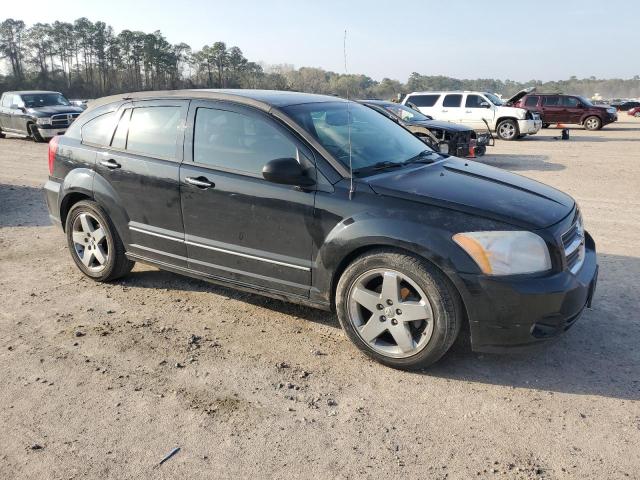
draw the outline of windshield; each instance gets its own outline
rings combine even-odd
[[[42,94],[23,94],[20,96],[22,100],[27,108],[34,108],[52,106],[70,106],[70,102],[61,94],[57,93],[44,93]]]
[[[285,112],[318,141],[323,147],[348,168],[349,164],[350,150],[352,167],[355,174],[369,173],[369,170],[378,166],[397,166],[419,156],[426,150],[431,151],[424,143],[408,131],[383,115],[365,106],[352,102],[325,102],[295,105],[282,108]]]
[[[588,107],[590,107],[594,106],[592,102],[588,99],[586,97],[580,96],[578,97],[582,103]]]
[[[397,104],[382,104],[383,108],[390,112],[401,119],[401,120],[410,122],[415,121],[425,121],[430,119],[421,113],[413,109],[403,105]]]
[[[504,103],[497,95],[489,93],[484,93],[484,94],[494,105],[498,106],[502,106]]]

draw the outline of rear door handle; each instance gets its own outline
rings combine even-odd
[[[442,112],[448,112],[448,110],[446,109],[442,109]]]
[[[471,110],[465,110],[466,113],[473,113],[473,111]]]
[[[206,177],[200,176],[198,177],[186,177],[185,180],[186,183],[197,187],[202,189],[206,189],[215,187],[214,183],[209,181]]]
[[[100,164],[110,169],[116,169],[121,167],[121,165],[114,160],[112,159],[108,159],[110,160],[104,160],[100,162]]]

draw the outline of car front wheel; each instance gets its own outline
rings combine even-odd
[[[352,342],[367,355],[388,366],[405,369],[423,368],[432,364],[442,357],[452,345],[458,334],[462,321],[462,310],[458,295],[441,272],[427,262],[411,255],[390,250],[378,250],[359,257],[345,270],[338,283],[336,295],[336,307],[340,324]]]
[[[74,204],[67,216],[65,227],[69,250],[76,265],[87,276],[97,281],[110,281],[123,276],[130,272],[134,265],[125,255],[125,248],[118,234],[108,216],[98,204],[92,201],[82,201]]]
[[[517,139],[519,136],[519,131],[517,123],[515,120],[508,119],[500,122],[497,127],[496,131],[499,138],[508,141]]]
[[[601,128],[602,124],[600,118],[599,118],[595,116],[590,116],[585,119],[584,124],[585,129],[590,130],[597,130]]]

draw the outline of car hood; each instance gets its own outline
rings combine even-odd
[[[530,87],[520,91],[511,97],[506,101],[506,105],[512,105],[514,104],[528,94],[534,92],[536,88],[534,87]]]
[[[416,169],[412,168],[390,171],[368,178],[370,186],[376,193],[444,207],[482,216],[528,229],[545,228],[558,222],[571,212],[575,204],[571,197],[553,188],[543,184],[498,168],[490,167],[476,162],[450,157],[443,161]]]
[[[27,111],[32,114],[39,116],[49,116],[57,114],[68,113],[82,113],[83,109],[79,107],[73,106],[44,106],[46,107],[29,108]]]
[[[465,132],[473,129],[463,125],[450,122],[434,120],[425,120],[423,121],[418,121],[406,122],[407,124],[415,126],[422,126],[428,128],[438,128],[447,131]]]

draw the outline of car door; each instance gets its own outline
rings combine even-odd
[[[180,170],[182,206],[186,241],[190,268],[209,276],[239,284],[308,297],[311,280],[311,259],[313,240],[313,214],[315,193],[298,187],[267,182],[261,175],[262,168],[268,161],[278,158],[295,158],[315,175],[312,153],[270,115],[249,107],[223,102],[200,101],[191,103],[185,145],[185,159]]]
[[[476,130],[486,130],[487,127],[484,121],[485,119],[489,125],[493,125],[494,112],[492,104],[487,99],[480,95],[476,94],[466,94],[464,101],[464,107],[461,122],[462,123]]]
[[[564,121],[568,123],[580,123],[581,118],[584,111],[584,108],[581,102],[577,97],[566,96],[562,98],[562,104],[564,108],[564,114],[563,112]]]
[[[447,94],[443,96],[440,110],[437,115],[436,119],[446,121],[457,123],[462,123],[463,121],[462,94]]]
[[[121,223],[126,230],[123,234],[128,238],[128,251],[133,254],[169,265],[186,268],[187,262],[180,202],[179,168],[183,153],[184,128],[189,102],[184,100],[165,100],[161,101],[138,101],[123,104],[116,113],[117,126],[109,143],[97,152],[96,172],[107,184],[94,180],[96,196],[101,195],[108,198],[103,203],[113,209],[124,208],[126,218]]]
[[[544,96],[542,99],[543,111],[543,123],[556,123],[563,122],[564,111],[564,107],[561,101],[561,97],[557,95],[552,95],[548,96]]]

